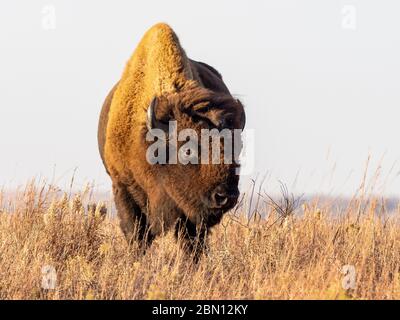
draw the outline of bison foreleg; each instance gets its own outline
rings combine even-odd
[[[127,189],[125,185],[121,184],[113,184],[114,201],[117,209],[117,213],[120,220],[120,226],[129,244],[131,244],[136,238],[139,242],[140,247],[144,249],[151,245],[154,238],[149,228],[146,217],[140,209]]]
[[[175,233],[176,238],[181,241],[182,246],[188,253],[192,255],[195,262],[198,262],[202,254],[206,248],[207,230],[204,224],[197,225],[191,222],[187,217],[183,216],[178,219],[176,226]]]

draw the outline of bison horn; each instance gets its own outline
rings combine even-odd
[[[243,106],[239,99],[236,99],[237,103],[242,107],[242,111],[240,120],[240,124],[241,130],[245,130],[244,129],[246,122],[246,118],[245,113],[243,109]]]
[[[240,122],[241,130],[245,130],[244,129],[246,122],[246,117],[244,112],[243,111],[241,117]]]
[[[168,132],[168,123],[165,123],[161,121],[156,118],[156,110],[158,102],[158,101],[157,97],[154,97],[151,102],[148,108],[147,113],[147,126],[148,130],[155,129],[160,129],[164,131],[164,132]]]

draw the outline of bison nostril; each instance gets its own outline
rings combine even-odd
[[[207,206],[212,209],[222,209],[226,210],[232,208],[236,203],[237,199],[239,195],[239,190],[231,186],[224,184],[218,186],[213,190],[204,201]]]
[[[228,201],[228,197],[224,194],[220,193],[216,193],[215,195],[215,199],[216,203],[218,206],[222,206],[226,205]]]

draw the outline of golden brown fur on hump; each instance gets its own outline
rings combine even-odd
[[[106,133],[105,156],[110,170],[121,173],[128,157],[133,155],[131,149],[137,142],[138,134],[145,125],[147,108],[152,98],[162,94],[175,92],[193,83],[193,75],[188,58],[183,50],[175,33],[167,24],[159,23],[148,30],[140,42],[127,64],[112,101]]]

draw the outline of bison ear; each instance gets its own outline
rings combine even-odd
[[[236,100],[239,105],[240,105],[242,110],[241,109],[240,125],[240,129],[243,130],[244,130],[244,129],[246,122],[246,117],[243,105],[242,104],[238,98],[237,100]]]
[[[162,120],[157,119],[156,112],[157,112],[157,108],[159,104],[159,98],[155,97],[154,97],[151,102],[147,110],[147,128],[148,130],[155,129],[160,129],[164,131],[164,132],[168,132],[169,125],[168,122],[166,122]]]

